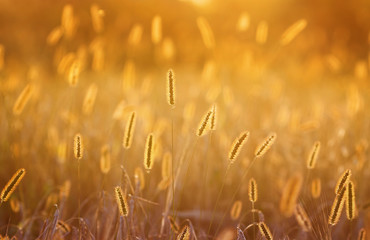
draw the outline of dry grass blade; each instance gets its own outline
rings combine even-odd
[[[134,172],[135,184],[136,188],[138,186],[140,190],[143,190],[145,187],[145,178],[144,173],[142,169],[143,168],[137,167]]]
[[[174,217],[170,216],[168,216],[168,221],[169,219],[171,229],[174,233],[178,234],[180,230],[180,228]]]
[[[246,240],[245,236],[242,230],[238,227],[237,228],[237,240]]]

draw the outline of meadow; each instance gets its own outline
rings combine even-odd
[[[131,1],[49,1],[31,0],[26,4],[20,0],[2,0],[0,7],[0,239],[175,239],[179,240],[312,239],[324,240],[349,239],[365,240],[370,230],[370,183],[369,154],[370,114],[367,110],[370,102],[370,4],[365,1],[268,1],[252,2],[236,0]]]

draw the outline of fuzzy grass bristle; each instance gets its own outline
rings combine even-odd
[[[3,189],[0,195],[0,198],[1,202],[5,202],[9,199],[11,195],[14,191],[20,182],[23,178],[26,172],[27,171],[23,168],[22,168],[18,170],[17,171],[8,182]]]
[[[215,105],[213,105],[212,109],[212,113],[210,125],[210,129],[212,130],[216,130],[217,114],[217,106]]]
[[[83,158],[83,154],[84,150],[82,137],[81,134],[76,134],[74,138],[74,155],[77,160],[81,160]]]
[[[154,137],[153,133],[150,133],[147,138],[146,140],[144,158],[144,166],[146,171],[148,172],[152,169],[154,162]]]
[[[172,106],[173,108],[175,105],[175,75],[172,69],[169,69],[167,73],[167,96],[168,104]]]
[[[211,118],[212,114],[212,110],[210,110],[203,116],[202,120],[199,125],[196,135],[199,137],[203,136],[208,125],[209,125]]]
[[[347,188],[346,195],[347,193],[346,200],[346,211],[347,219],[351,221],[356,217],[356,209],[355,194],[355,190],[354,185],[352,181],[348,181],[346,188]]]
[[[235,139],[232,145],[228,155],[230,164],[231,164],[235,161],[241,150],[243,146],[248,139],[249,135],[249,132],[247,131],[245,131],[241,133],[238,138]]]
[[[185,225],[178,236],[177,235],[177,240],[189,240],[190,238],[190,229],[188,225]]]
[[[61,229],[63,232],[63,233],[67,234],[67,233],[71,232],[71,228],[70,225],[65,222],[61,220],[58,220],[57,225],[57,229]]]
[[[116,200],[119,210],[121,216],[126,217],[128,216],[129,212],[128,204],[127,203],[126,196],[124,195],[122,190],[120,186],[116,186],[115,189],[115,194]]]
[[[329,217],[329,221],[328,221],[330,225],[336,225],[338,222],[341,215],[345,200],[346,200],[346,195],[347,187],[345,186],[343,187],[342,187],[338,194],[336,196],[332,205],[332,206]]]
[[[258,222],[258,227],[261,234],[266,240],[273,240],[273,237],[270,230],[264,222],[260,222],[259,224]]]
[[[276,133],[272,133],[256,148],[255,153],[255,157],[258,158],[262,157],[270,148],[275,141],[277,136]]]
[[[321,143],[318,141],[317,140],[314,144],[314,145],[311,150],[310,154],[307,161],[307,168],[309,169],[313,169],[315,167],[318,156],[320,149]]]
[[[251,178],[249,181],[248,188],[248,192],[249,200],[253,203],[257,201],[258,197],[258,191],[257,184],[254,178]]]
[[[338,194],[341,190],[341,189],[345,187],[348,182],[349,181],[352,174],[351,170],[349,169],[347,169],[341,176],[338,180],[335,188],[335,193]]]
[[[129,149],[130,148],[132,144],[133,136],[136,124],[136,113],[134,110],[130,115],[126,124],[123,141],[123,145],[125,149]]]

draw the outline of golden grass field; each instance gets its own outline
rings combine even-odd
[[[370,5],[368,1],[308,1],[174,0],[40,1],[0,0],[0,239],[175,239],[180,240],[307,239],[330,240],[343,239],[364,240],[370,231],[370,171],[369,166],[370,104]]]

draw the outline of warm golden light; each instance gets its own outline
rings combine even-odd
[[[129,240],[133,239],[190,240],[294,239],[307,240],[365,239],[370,230],[370,156],[369,152],[370,122],[370,5],[367,1],[245,0],[130,0],[80,1],[0,0],[0,134],[0,239],[64,239]]]

